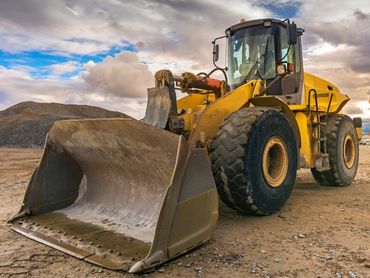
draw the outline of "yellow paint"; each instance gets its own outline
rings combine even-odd
[[[350,133],[345,136],[343,147],[344,162],[346,167],[350,170],[353,166],[355,161],[356,154],[355,147],[355,142]]]
[[[207,99],[207,95],[203,94],[190,94],[192,95],[188,95],[182,98],[177,100],[177,109],[179,110],[183,110],[187,111],[189,109],[195,109],[197,105],[203,104]]]
[[[184,131],[191,131],[194,127],[194,123],[198,114],[204,110],[208,103],[208,105],[216,100],[215,94],[211,93],[207,94],[193,94],[186,96],[182,98],[177,101],[177,110],[182,112],[182,114],[178,116],[184,119]]]
[[[249,100],[252,96],[254,91],[260,91],[260,81],[250,81],[220,98],[219,98],[214,102],[209,105],[200,113],[194,118],[194,127],[190,134],[189,143],[194,147],[200,145],[201,139],[201,132],[204,132],[206,142],[210,140],[215,136],[218,129],[224,120],[227,116],[243,107]]]
[[[262,171],[265,179],[268,185],[275,188],[280,186],[284,181],[287,175],[288,169],[288,154],[287,147],[284,141],[278,136],[272,136],[266,143],[263,151],[262,160]]]
[[[360,127],[356,128],[356,130],[357,135],[359,142],[362,138],[362,129],[363,128]]]
[[[316,150],[313,147],[314,143],[312,142],[311,135],[308,113],[302,112],[296,112],[295,114],[297,123],[298,123],[300,134],[301,139],[300,156],[300,166],[304,168],[309,168],[314,165],[314,157],[312,149]]]
[[[350,99],[348,96],[340,92],[340,91],[335,85],[328,81],[324,79],[307,72],[305,72],[304,77],[304,103],[301,104],[308,106],[309,92],[312,89],[316,90],[317,93],[319,110],[326,113],[329,102],[331,94],[333,94],[333,96],[329,111],[333,113],[339,113],[343,107]],[[316,109],[315,105],[314,94],[312,93],[310,102],[310,106],[312,110]]]
[[[183,118],[185,123],[184,130],[188,132],[189,136],[188,140],[192,147],[207,146],[209,141],[213,139],[224,120],[232,113],[244,107],[248,107],[252,106],[249,100],[260,93],[262,80],[253,80],[228,93],[216,99],[215,94],[192,94],[178,100],[177,105],[179,111],[184,111],[178,116]],[[314,167],[318,154],[318,144],[316,139],[317,135],[317,131],[312,124],[315,120],[315,114],[316,108],[314,95],[312,92],[310,103],[308,103],[309,96],[309,92],[312,88],[317,92],[319,113],[320,116],[324,115],[328,109],[331,94],[332,98],[329,110],[330,113],[339,113],[345,104],[349,101],[349,97],[341,92],[334,84],[322,78],[306,72],[304,75],[304,80],[302,104],[288,105],[288,110],[290,109],[294,114],[295,118],[293,116],[287,117],[290,122],[296,120],[298,125],[300,137],[300,167],[310,168]],[[259,105],[269,106],[268,101],[265,102],[261,101]],[[356,129],[359,138],[361,138],[361,128]],[[285,114],[290,111],[282,111]]]

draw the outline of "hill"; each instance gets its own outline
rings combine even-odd
[[[122,113],[108,110],[94,106],[51,103],[21,102],[2,111],[0,111],[0,146],[17,147],[42,147],[44,143],[46,135],[56,120],[71,119],[96,118],[112,118],[129,117]]]

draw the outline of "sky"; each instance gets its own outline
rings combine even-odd
[[[352,99],[343,111],[353,116],[370,117],[370,1],[312,0],[232,0],[228,1],[216,0],[131,0],[91,0],[0,0],[0,110],[22,101],[28,101],[88,104],[123,112],[136,118],[141,118],[145,114],[147,88],[154,86],[154,72],[165,67],[177,74],[186,71],[198,72],[212,70],[211,42],[215,37],[223,35],[226,28],[239,22],[241,18],[248,20],[269,17],[293,20],[306,31],[302,37],[305,70],[330,80]]]

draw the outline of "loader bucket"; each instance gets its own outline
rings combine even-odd
[[[13,229],[19,233],[81,259],[111,269],[120,269],[132,272],[142,272],[179,255],[207,241],[216,223],[218,214],[218,198],[207,155],[204,149],[191,149],[184,137],[148,125],[133,119],[94,119],[90,120],[72,120],[56,122],[48,134],[42,158],[29,183],[20,211],[11,221]]]

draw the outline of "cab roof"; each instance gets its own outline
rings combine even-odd
[[[252,26],[258,25],[262,25],[270,23],[273,23],[280,24],[286,27],[288,24],[286,20],[277,19],[273,18],[263,18],[265,19],[260,19],[247,21],[240,23],[234,25],[230,27],[225,30],[226,35],[231,34],[240,29],[241,29]]]

